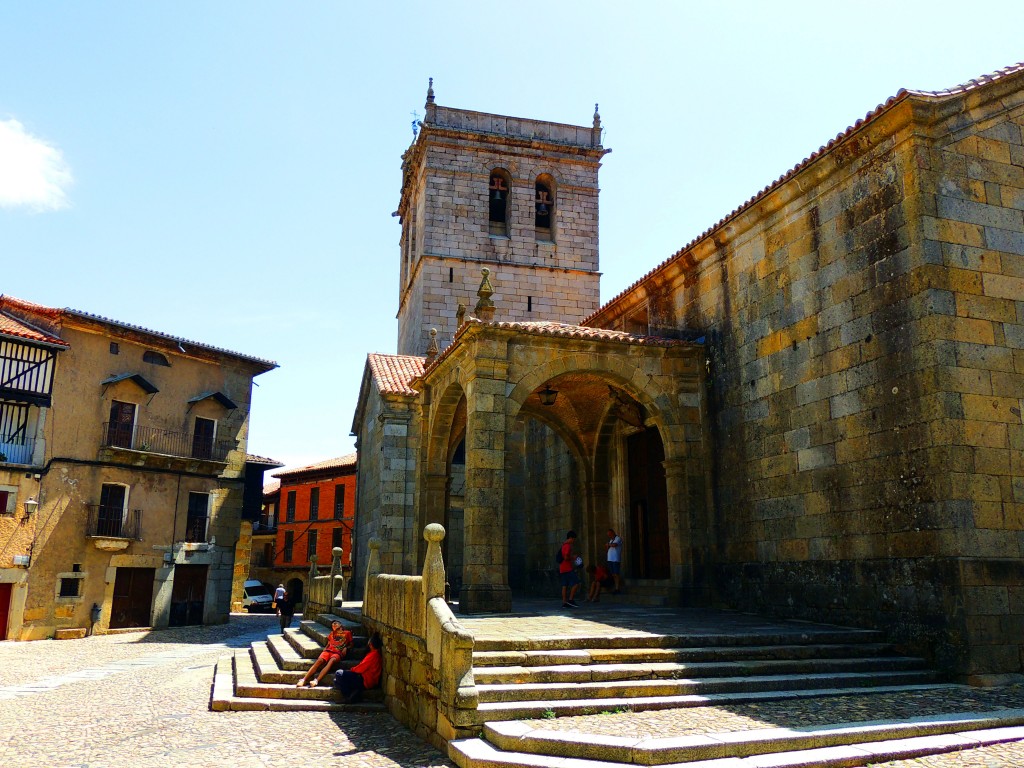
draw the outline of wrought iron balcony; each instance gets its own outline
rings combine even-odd
[[[35,442],[33,438],[20,438],[0,436],[0,463],[4,463],[26,465],[31,465]]]
[[[181,432],[159,428],[104,422],[103,427],[103,446],[147,452],[178,457],[183,457],[224,462],[231,447],[229,442],[215,442],[203,434],[194,432]]]
[[[121,539],[141,541],[141,531],[142,509],[125,510],[120,507],[111,507],[99,504],[88,505],[88,515],[86,535],[92,538]]]
[[[253,526],[252,533],[255,535],[263,535],[275,533],[277,530],[277,526],[276,521],[269,521],[260,519],[262,520],[252,522]]]

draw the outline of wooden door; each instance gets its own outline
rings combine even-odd
[[[648,428],[627,438],[627,449],[629,468],[630,536],[624,543],[624,549],[632,552],[632,556],[628,558],[628,575],[643,579],[664,579],[670,577],[669,530],[667,508],[667,491],[664,467],[664,448],[657,428]]]
[[[107,444],[112,446],[132,449],[136,408],[136,404],[117,401],[112,401],[108,427]]]
[[[196,417],[195,422],[192,446],[192,457],[200,459],[211,459],[213,455],[213,451],[216,422],[207,418]]]
[[[14,586],[10,583],[0,583],[0,640],[6,640],[9,623],[9,614],[12,595],[12,588]]]
[[[116,572],[109,627],[112,629],[134,627],[147,627],[151,625],[151,617],[155,568],[129,568],[117,567]]]
[[[180,626],[201,625],[203,621],[204,605],[208,566],[204,565],[175,565],[174,570],[174,576],[169,623],[170,626]]]
[[[127,486],[113,484],[103,484],[101,491],[101,495],[98,513],[96,535],[117,538],[122,536],[122,531],[125,514]]]

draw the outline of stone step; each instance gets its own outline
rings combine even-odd
[[[787,690],[745,691],[664,696],[631,696],[578,699],[480,702],[474,721],[478,724],[494,721],[605,714],[611,712],[656,710],[780,701],[797,698],[825,698],[830,696],[863,695],[887,693],[906,693],[930,690],[956,689],[957,686],[942,683],[908,685],[873,685],[869,687],[854,687]]]
[[[312,660],[319,656],[323,649],[323,642],[319,642],[301,629],[287,628],[283,634],[286,641],[300,657]]]
[[[661,648],[722,648],[783,645],[862,644],[875,644],[885,641],[880,631],[837,628],[836,629],[783,632],[765,632],[689,634],[685,635],[657,634],[646,635],[627,633],[619,635],[524,637],[492,636],[479,636],[475,638],[474,650],[479,652],[538,651],[588,649]]]
[[[885,685],[904,685],[936,682],[937,674],[930,670],[886,672],[840,672],[824,674],[784,675],[766,675],[755,677],[714,677],[699,679],[637,680],[565,683],[537,683],[477,684],[480,702],[497,702],[605,698],[658,697],[742,691],[755,691],[785,689],[794,690],[827,686],[838,687]]]
[[[667,742],[659,752],[649,752],[641,740],[605,736],[587,737],[579,733],[553,733],[545,742],[545,753],[528,752],[529,745],[539,745],[526,739],[498,738],[509,750],[482,738],[456,740],[449,744],[449,755],[460,768],[552,768],[609,768],[613,766],[685,764],[689,768],[730,768],[771,766],[775,768],[837,768],[936,755],[1024,738],[1024,727],[1007,723],[1018,722],[1017,718],[958,719],[955,715],[947,722],[921,723],[903,728],[854,724],[796,734],[791,730],[769,729],[786,733],[744,732],[649,740]],[[506,723],[509,733],[515,732],[516,723]]]
[[[281,667],[268,641],[256,641],[251,644],[250,653],[258,681],[265,683],[296,684],[306,673],[312,664],[310,660],[302,659],[303,666],[298,669],[289,669]],[[334,671],[341,669],[349,669],[358,663],[358,659],[345,658],[340,664],[334,667]]]
[[[325,624],[320,621],[306,620],[299,621],[299,630],[308,637],[317,642],[321,648],[326,644],[326,639],[330,632],[331,619]],[[343,622],[343,626],[353,633],[353,649],[367,646],[368,639],[364,631],[361,626],[354,627],[349,626],[349,622]]]
[[[859,643],[854,644],[792,645],[674,648],[587,648],[556,650],[539,650],[473,651],[474,669],[496,666],[547,666],[561,664],[679,662],[731,661],[742,659],[776,659],[839,658],[881,656],[892,652],[891,643]]]
[[[235,693],[233,656],[222,657],[215,667],[214,682],[211,692],[210,709],[216,711],[341,711],[385,713],[386,709],[381,701],[365,699],[355,704],[345,704],[335,700],[267,698],[263,697],[239,697]]]
[[[487,667],[473,670],[476,684],[497,685],[531,683],[573,683],[654,680],[672,680],[717,677],[760,677],[776,675],[814,674],[821,675],[845,672],[888,672],[925,669],[924,659],[897,656],[839,659],[782,659],[684,663],[669,662],[586,664],[563,664],[548,666]]]
[[[312,659],[301,656],[282,634],[272,634],[267,637],[266,643],[279,668],[283,670],[305,672],[312,663]]]
[[[313,688],[306,687],[300,688],[294,687],[300,676],[296,673],[284,673],[295,675],[293,682],[285,683],[264,682],[259,679],[251,656],[243,651],[236,651],[234,657],[234,668],[235,678],[234,693],[237,698],[254,698],[329,701],[339,701],[339,695],[325,679],[323,685]],[[365,692],[364,701],[382,701],[383,697],[380,689]]]

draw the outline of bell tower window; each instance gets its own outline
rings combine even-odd
[[[500,169],[491,172],[488,190],[489,208],[489,236],[508,237],[508,203],[511,184],[509,175]]]
[[[535,186],[535,220],[536,238],[538,241],[553,242],[553,226],[555,202],[552,182],[548,176],[542,176],[537,179]]]

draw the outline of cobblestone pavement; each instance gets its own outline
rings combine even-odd
[[[109,768],[175,765],[200,768],[339,766],[359,768],[453,766],[447,759],[387,715],[346,713],[258,712],[212,712],[208,710],[213,664],[231,648],[247,646],[251,640],[277,630],[276,616],[235,616],[225,625],[93,637],[74,641],[0,642],[0,765],[4,768]]]

